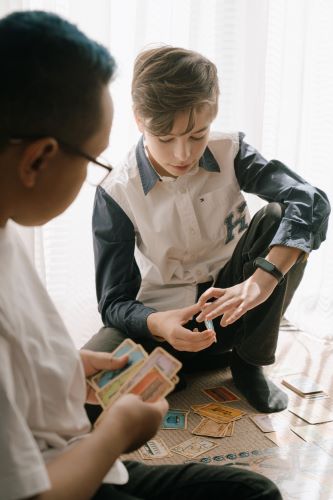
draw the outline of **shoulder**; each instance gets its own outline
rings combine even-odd
[[[111,195],[119,190],[127,189],[131,184],[139,180],[139,175],[136,156],[136,146],[133,146],[127,154],[123,160],[116,164],[113,170],[106,178],[101,185],[105,192]]]
[[[239,150],[240,142],[241,136],[242,138],[242,133],[238,132],[226,132],[212,131],[209,136],[208,147],[210,149],[217,160],[225,158],[229,158],[233,160],[236,156]]]

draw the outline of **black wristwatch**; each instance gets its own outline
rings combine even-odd
[[[273,264],[262,257],[257,257],[254,261],[254,266],[255,268],[259,268],[269,273],[274,276],[277,280],[279,285],[284,279],[284,276],[282,272]]]

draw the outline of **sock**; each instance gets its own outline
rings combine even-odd
[[[242,393],[250,404],[260,412],[267,413],[282,411],[287,408],[288,400],[287,394],[282,391],[264,375],[262,367],[249,364],[240,357],[234,348],[232,354],[231,365],[230,365],[233,378],[235,385]]]

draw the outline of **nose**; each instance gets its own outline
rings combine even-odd
[[[176,160],[182,163],[186,164],[186,161],[190,159],[191,153],[190,146],[187,141],[186,141],[181,138],[179,138],[179,139],[175,141],[174,149],[173,153]]]

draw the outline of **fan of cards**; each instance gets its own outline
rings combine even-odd
[[[95,391],[96,397],[103,409],[107,408],[115,402],[121,394],[130,393],[140,395],[144,401],[150,402],[154,402],[165,396],[171,392],[179,380],[176,374],[182,365],[178,360],[168,353],[163,348],[157,347],[149,356],[141,345],[135,343],[130,339],[125,339],[117,348],[113,353],[113,357],[118,358],[124,355],[128,355],[128,362],[123,368],[112,371],[103,370],[86,380]]]

